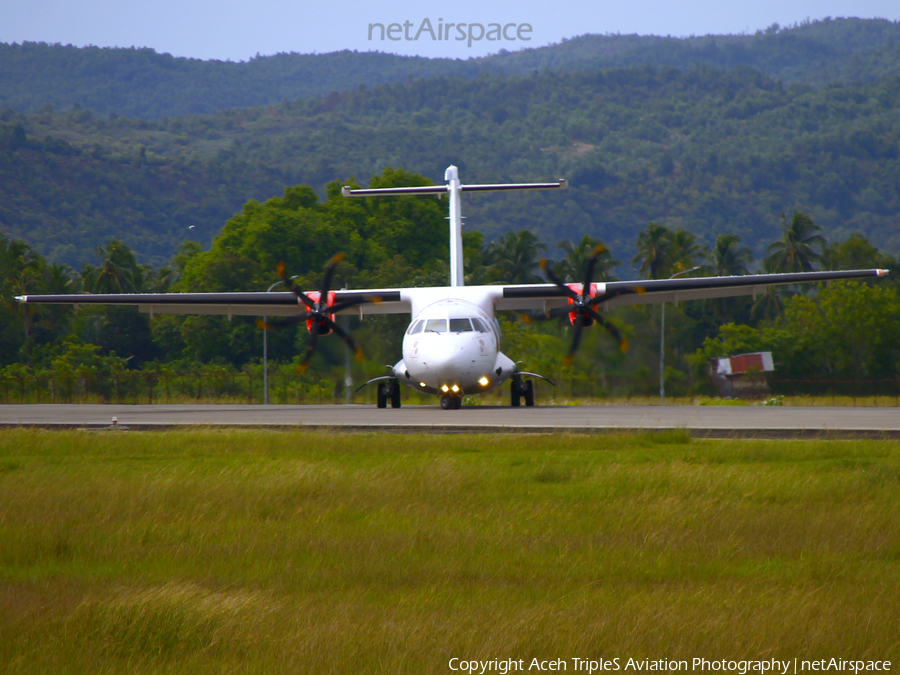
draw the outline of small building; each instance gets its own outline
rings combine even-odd
[[[710,379],[721,397],[744,398],[760,398],[766,396],[769,390],[765,373],[774,371],[774,364],[771,352],[757,352],[726,357],[709,359]]]

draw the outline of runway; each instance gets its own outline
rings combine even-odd
[[[753,437],[768,438],[817,437],[855,437],[900,438],[900,409],[889,407],[773,407],[751,406],[541,406],[530,408],[474,406],[447,412],[436,406],[405,406],[399,409],[378,409],[370,405],[92,405],[39,404],[35,405],[0,405],[0,425],[51,428],[108,428],[116,417],[118,427],[133,430],[163,430],[168,428],[197,426],[296,429],[331,429],[349,431],[371,431],[453,433],[514,432],[600,432],[604,431],[686,429],[696,437]]]

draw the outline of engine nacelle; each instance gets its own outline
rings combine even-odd
[[[323,336],[331,334],[333,330],[330,325],[324,322],[319,322],[319,335]],[[326,305],[330,307],[335,304],[336,294],[334,291],[329,291],[325,300]],[[321,302],[321,292],[310,292],[305,294],[316,304]],[[312,331],[314,320],[313,318],[307,318],[306,323],[308,331]],[[328,319],[335,322],[336,314],[328,314]],[[298,299],[299,304],[306,309],[306,306]]]
[[[589,327],[595,324],[595,320],[588,316],[581,316],[582,327]],[[577,294],[581,295],[584,287],[583,284],[567,284],[568,287]],[[568,318],[573,327],[579,316],[578,312],[573,311],[568,313]],[[592,283],[589,289],[589,297],[592,298],[596,296],[598,292],[597,285]],[[568,301],[570,305],[574,305],[575,300],[569,296]]]

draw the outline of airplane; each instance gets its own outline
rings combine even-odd
[[[282,263],[277,270],[291,290],[286,292],[30,295],[15,298],[23,303],[136,305],[141,312],[150,314],[195,314],[274,317],[271,321],[260,319],[257,325],[266,330],[305,323],[311,336],[299,370],[306,370],[320,336],[336,333],[361,359],[359,344],[334,321],[338,315],[410,314],[411,320],[401,343],[402,359],[388,368],[390,373],[364,383],[377,382],[377,407],[401,407],[401,385],[423,393],[440,396],[441,409],[460,409],[463,395],[484,394],[510,381],[510,404],[514,407],[535,405],[533,378],[543,376],[519,369],[517,363],[500,351],[501,335],[495,311],[541,312],[543,318],[568,317],[575,331],[567,360],[572,360],[584,329],[598,322],[627,350],[627,340],[603,314],[614,306],[717,298],[765,293],[770,286],[884,276],[889,271],[880,269],[683,278],[658,280],[593,282],[592,274],[601,246],[593,251],[582,283],[565,283],[555,275],[549,262],[540,261],[550,284],[534,284],[465,286],[463,278],[461,195],[466,192],[567,189],[565,178],[551,183],[461,184],[455,165],[445,170],[445,185],[367,189],[342,188],[343,197],[447,195],[449,204],[450,246],[450,284],[444,287],[334,290],[330,288],[340,253],[328,261],[320,291],[303,292],[287,276]]]

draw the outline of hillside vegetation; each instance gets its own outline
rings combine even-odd
[[[781,230],[780,214],[800,210],[812,216],[832,242],[859,231],[878,247],[892,253],[900,248],[895,222],[900,205],[900,118],[900,75],[867,84],[833,85],[818,89],[785,85],[743,65],[727,71],[698,66],[686,71],[638,66],[571,73],[539,73],[521,77],[435,78],[386,85],[290,103],[152,121],[95,115],[85,109],[24,115],[8,110],[0,115],[0,231],[24,239],[49,256],[76,265],[91,259],[96,240],[113,234],[134,248],[142,260],[160,264],[169,260],[194,224],[190,237],[207,243],[242,202],[281,194],[285,186],[306,183],[321,195],[330,180],[364,182],[387,167],[406,167],[440,183],[447,164],[458,164],[464,182],[528,181],[568,177],[573,188],[564,193],[475,196],[466,199],[467,227],[483,232],[490,241],[505,232],[528,229],[545,241],[576,240],[587,234],[603,239],[620,257],[632,255],[637,232],[652,221],[689,229],[708,245],[720,233],[737,233],[759,253]]]
[[[629,35],[586,35],[554,45],[469,59],[431,59],[374,52],[343,51],[326,54],[281,54],[251,58],[245,62],[203,61],[156,53],[153,49],[85,48],[40,43],[0,44],[0,108],[8,107],[20,112],[36,112],[46,105],[65,110],[76,104],[104,115],[111,113],[148,119],[214,112],[220,109],[265,105],[387,83],[440,76],[471,79],[483,73],[522,76],[538,71],[569,71],[639,65],[688,69],[696,65],[726,68],[747,65],[784,82],[819,86],[829,82],[870,82],[886,75],[897,74],[900,67],[900,25],[883,20],[832,19],[781,29],[776,25],[752,35],[718,35],[684,38]],[[391,43],[375,42],[371,49],[387,49]]]

